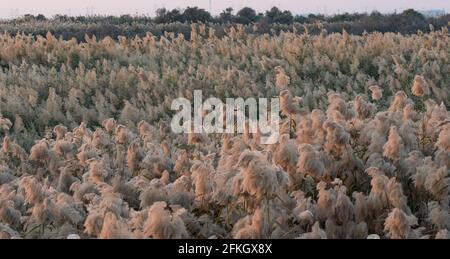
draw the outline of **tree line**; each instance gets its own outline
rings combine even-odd
[[[426,32],[434,28],[449,27],[450,13],[437,17],[427,17],[412,8],[399,13],[383,14],[376,11],[369,13],[345,13],[328,16],[322,14],[294,15],[289,11],[273,7],[269,10],[259,13],[248,6],[236,11],[232,8],[225,9],[218,15],[214,16],[204,9],[196,7],[188,7],[184,9],[174,9],[170,10],[163,8],[157,10],[154,17],[125,15],[119,16],[83,16],[73,17],[65,15],[58,15],[48,18],[41,14],[37,15],[28,14],[15,19],[0,21],[0,30],[13,34],[20,33],[39,35],[44,35],[49,31],[55,35],[70,39],[74,37],[82,42],[86,33],[101,38],[108,36],[115,38],[122,35],[127,37],[144,36],[148,31],[157,36],[162,35],[165,31],[185,34],[186,38],[190,36],[190,23],[202,23],[214,28],[219,35],[228,27],[238,24],[246,26],[248,32],[264,34],[265,33],[276,33],[282,31],[292,31],[294,27],[300,32],[306,30],[313,34],[320,34],[324,28],[329,33],[346,31],[351,34],[360,35],[366,32],[392,32],[406,34],[413,34],[419,31]]]

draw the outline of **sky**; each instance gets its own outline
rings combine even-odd
[[[450,0],[71,0],[66,1],[58,0],[0,0],[0,18],[11,18],[26,14],[43,14],[50,17],[56,14],[77,15],[96,14],[111,15],[132,14],[149,15],[154,16],[156,9],[163,7],[168,9],[179,8],[184,8],[188,6],[197,6],[209,10],[214,14],[218,14],[227,7],[232,7],[236,10],[246,6],[252,7],[256,10],[261,12],[275,6],[285,10],[289,10],[294,14],[305,14],[312,13],[333,14],[345,12],[369,12],[376,10],[383,12],[392,12],[396,10],[399,12],[405,9],[412,8],[419,10],[442,9],[450,13]],[[211,1],[211,8],[209,3]]]

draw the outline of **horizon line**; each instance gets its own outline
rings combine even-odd
[[[10,8],[10,13],[11,13],[9,17],[0,16],[0,20],[6,20],[13,19],[22,18],[27,15],[31,15],[35,16],[40,15],[44,15],[47,19],[51,19],[57,16],[80,17],[110,17],[108,16],[116,17],[125,16],[127,15],[133,17],[146,17],[153,18],[157,16],[155,12],[152,16],[149,12],[121,13],[95,13],[93,8],[89,8],[90,12],[84,13],[72,14],[70,9],[65,12],[50,14],[44,14],[41,12],[36,12],[32,13],[28,12],[20,13],[20,8]],[[290,10],[278,8],[282,11],[290,11],[293,16],[323,15],[324,16],[334,16],[344,14],[370,14],[376,12],[380,13],[384,15],[388,15],[402,12],[409,9],[412,9],[420,13],[429,12],[439,12],[443,15],[450,14],[449,10],[441,8],[431,9],[424,9],[408,8],[388,10],[381,11],[376,9],[361,11],[353,10],[355,11],[340,11],[327,13],[321,12],[315,12],[295,13]],[[212,17],[218,17],[220,13],[216,14],[209,11],[204,8],[196,6],[186,6],[188,7],[166,8],[166,10],[184,10],[190,7],[196,7],[204,10],[211,14]],[[249,7],[255,10],[259,14],[271,10],[269,9],[259,12],[252,7]],[[234,16],[241,8],[233,11]]]

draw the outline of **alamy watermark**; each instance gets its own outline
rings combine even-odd
[[[270,103],[270,110],[268,98],[249,98],[244,100],[243,98],[226,98],[225,104],[220,99],[212,97],[207,99],[203,102],[203,95],[201,90],[194,90],[194,104],[192,105],[191,101],[185,98],[178,98],[174,100],[171,105],[172,110],[178,111],[171,120],[171,128],[174,133],[236,133],[240,134],[244,133],[246,125],[248,128],[248,132],[253,134],[260,133],[260,144],[274,144],[278,142],[279,138],[279,126],[280,118],[279,113],[280,109],[279,98],[271,98]]]

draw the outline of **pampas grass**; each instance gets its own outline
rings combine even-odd
[[[397,127],[393,126],[392,126],[389,131],[388,141],[384,144],[383,149],[383,156],[384,156],[394,161],[398,161],[403,155],[404,150],[403,149],[403,145],[402,140],[399,134],[398,133]]]
[[[276,83],[275,81],[276,86],[280,89],[284,89],[289,85],[290,81],[290,80],[289,76],[287,76],[283,68],[279,67],[277,67],[275,68],[276,72]]]
[[[0,133],[2,144],[0,151],[0,237],[5,238],[364,238],[448,238],[449,214],[450,123],[448,77],[443,68],[448,67],[447,34],[437,30],[423,36],[375,33],[357,37],[348,33],[317,36],[286,32],[270,35],[247,37],[244,27],[230,28],[224,37],[203,37],[205,28],[194,29],[192,41],[169,35],[160,39],[149,34],[142,39],[99,40],[88,36],[85,43],[57,39],[50,34],[44,37],[0,35],[0,55],[7,64],[0,73]],[[195,89],[203,89],[203,97],[280,98],[280,137],[277,143],[266,145],[260,142],[261,132],[252,133],[246,120],[243,134],[173,133],[170,129],[172,100],[180,96],[192,101]],[[432,41],[433,48],[422,48]]]
[[[384,224],[385,226],[385,231],[387,232],[387,236],[393,239],[405,239],[410,237],[412,231],[411,226],[415,225],[417,220],[413,217],[408,217],[401,209],[395,208],[388,214]]]
[[[370,92],[371,90],[372,96],[371,94],[372,99],[377,101],[381,99],[382,97],[382,92],[381,88],[377,85],[373,85],[369,87]]]
[[[271,165],[263,158],[262,154],[257,151],[250,151],[248,150],[243,152],[239,158],[238,166],[241,168],[242,180],[241,189],[244,193],[248,193],[255,198],[256,202],[261,202],[263,199],[270,198],[275,194],[277,188],[276,184],[277,184],[276,172],[272,165]]]
[[[163,239],[176,238],[176,239],[189,237],[185,225],[180,217],[174,214],[169,211],[165,202],[155,202],[148,210],[148,216],[147,220],[144,225],[144,236],[151,237],[157,239]]]
[[[9,130],[12,126],[12,124],[10,120],[6,118],[3,118],[3,115],[2,117],[0,113],[0,129],[5,132],[9,131]]]
[[[416,96],[421,97],[425,95],[428,95],[430,91],[427,83],[424,77],[419,75],[416,75],[414,78],[413,87],[412,85],[411,92]]]

